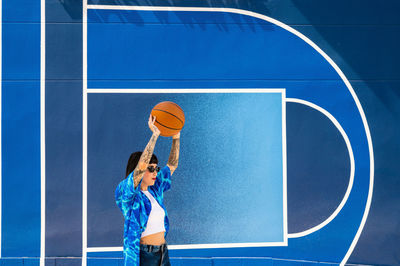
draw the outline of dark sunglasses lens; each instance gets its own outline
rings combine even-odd
[[[148,168],[149,172],[151,172],[151,173],[155,171],[158,172],[160,171],[160,167],[156,166],[158,167],[150,166]]]

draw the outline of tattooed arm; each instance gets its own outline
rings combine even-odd
[[[142,179],[147,168],[153,153],[156,142],[160,134],[159,130],[154,124],[156,117],[153,117],[150,115],[148,123],[150,129],[153,133],[150,140],[147,145],[141,156],[137,165],[134,171],[134,187],[136,188]]]
[[[167,164],[171,171],[171,176],[177,167],[179,159],[180,140],[180,132],[172,137],[173,139],[173,140],[169,157]]]

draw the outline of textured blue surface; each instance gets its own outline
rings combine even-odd
[[[121,216],[112,196],[117,183],[124,177],[125,164],[131,152],[143,149],[150,135],[146,120],[151,109],[156,103],[167,100],[178,103],[185,112],[186,123],[182,132],[182,138],[179,167],[172,177],[172,190],[165,195],[165,200],[172,225],[168,240],[170,245],[183,244],[231,243],[262,242],[283,242],[283,236],[282,123],[282,93],[194,93],[196,94],[89,94],[88,123],[88,183],[89,245],[93,247],[119,245],[122,230],[121,226],[115,227],[115,220],[120,220]],[[170,139],[160,138],[157,143],[155,151],[162,165],[166,163],[170,149]],[[248,220],[248,216],[258,218]],[[114,160],[110,162],[110,154]],[[105,191],[99,195],[98,191]]]

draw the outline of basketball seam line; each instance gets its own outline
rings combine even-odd
[[[182,123],[182,128],[184,123],[179,117],[178,117],[175,115],[167,111],[159,109],[152,109],[154,110],[161,111],[169,114],[175,117]]]
[[[172,130],[180,130],[182,129],[175,128],[171,128],[167,126],[164,125],[156,120],[155,122],[161,125],[162,126]]]
[[[173,102],[169,102],[173,104],[177,107],[183,112],[183,109],[177,104]]]

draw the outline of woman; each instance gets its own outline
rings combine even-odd
[[[173,141],[167,165],[161,169],[157,166],[158,161],[153,152],[156,142],[160,134],[159,130],[154,124],[156,118],[150,115],[148,123],[150,129],[153,133],[144,151],[132,153],[127,164],[126,177],[118,186],[115,192],[116,201],[118,206],[122,212],[125,219],[124,230],[124,265],[170,265],[167,246],[165,239],[169,228],[169,223],[167,213],[163,201],[163,193],[170,188],[171,181],[170,177],[178,166],[180,137],[180,132],[172,137]]]

